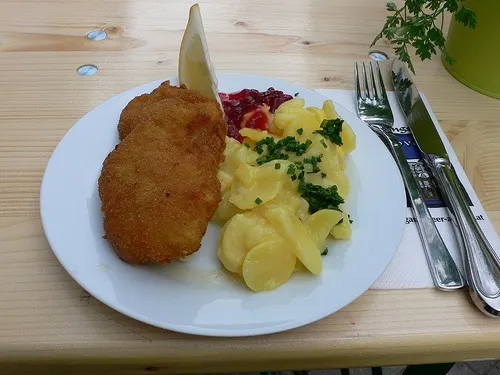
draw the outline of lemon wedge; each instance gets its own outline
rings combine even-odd
[[[194,4],[190,9],[189,18],[180,48],[179,61],[179,82],[184,85],[189,89],[195,90],[212,99],[216,100],[221,104],[217,89],[218,83],[213,66],[210,59],[208,47],[199,6],[198,4]]]

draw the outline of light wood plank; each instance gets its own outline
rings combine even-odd
[[[280,334],[255,338],[217,339],[182,335],[154,328],[128,318],[103,305],[79,287],[59,264],[50,249],[40,224],[38,196],[43,171],[54,147],[70,127],[84,114],[113,95],[142,83],[175,75],[178,51],[190,1],[124,0],[63,0],[16,1],[0,0],[0,210],[0,362],[0,373],[94,373],[119,374],[208,372],[328,368],[448,361],[496,357],[500,351],[500,322],[483,316],[470,303],[464,292],[442,293],[432,290],[369,291],[343,310],[312,325]],[[352,63],[367,58],[370,43],[385,18],[384,1],[352,0],[294,0],[269,2],[262,0],[218,0],[201,2],[212,58],[217,70],[254,73],[285,79],[310,88],[352,88]],[[427,96],[497,230],[500,230],[500,151],[499,102],[470,90],[453,79],[443,68],[438,59],[416,64],[418,86]],[[86,63],[96,64],[100,70],[94,77],[78,77],[75,69]],[[109,39],[93,43],[84,36],[95,28],[108,31]],[[392,55],[390,47],[382,43],[376,47]]]

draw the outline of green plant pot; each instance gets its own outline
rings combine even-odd
[[[475,11],[477,20],[477,25],[475,30],[466,27],[454,21],[450,25],[447,42],[447,48],[449,53],[456,61],[450,64],[443,59],[443,64],[450,74],[465,85],[483,94],[500,99],[500,23],[498,19],[500,12],[500,0],[468,0],[465,5]]]

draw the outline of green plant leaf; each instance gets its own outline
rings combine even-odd
[[[456,12],[459,8],[459,5],[457,0],[448,0],[446,1],[445,2],[444,7],[448,12],[452,13]]]
[[[466,26],[474,29],[477,24],[476,15],[473,10],[464,6],[466,0],[404,0],[400,8],[393,0],[386,3],[386,10],[391,13],[387,16],[381,31],[377,35],[372,42],[372,46],[384,37],[393,44],[396,56],[407,65],[410,70],[415,73],[413,64],[408,49],[409,45],[415,48],[415,55],[422,60],[430,59],[439,49],[443,54],[445,60],[451,64],[454,60],[448,53],[445,46],[446,41],[442,31],[444,12],[454,13],[455,20]]]
[[[386,3],[386,10],[391,11],[397,11],[397,8],[395,3],[391,1],[390,1]]]
[[[465,26],[470,28],[475,29],[476,25],[477,25],[476,16],[474,12],[471,9],[463,7],[455,13],[455,19],[456,21],[461,23]]]

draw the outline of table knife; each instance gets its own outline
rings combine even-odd
[[[416,142],[422,153],[425,161],[437,182],[446,205],[449,211],[463,258],[466,278],[469,286],[469,290],[472,300],[481,311],[490,316],[496,317],[500,316],[500,260],[497,254],[488,241],[469,206],[463,188],[453,167],[433,121],[405,65],[400,60],[394,60],[392,64],[392,75],[396,96],[405,115]]]

